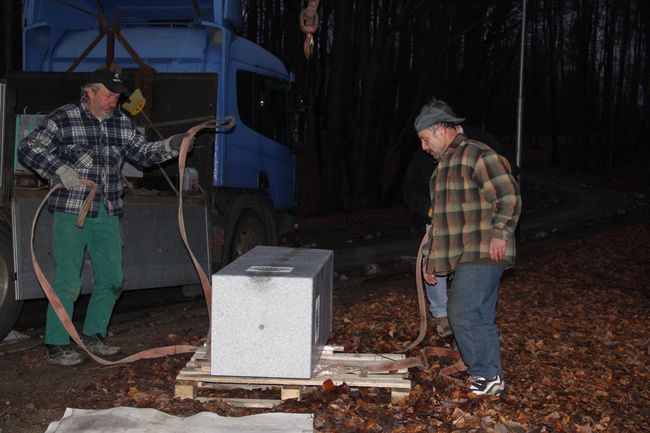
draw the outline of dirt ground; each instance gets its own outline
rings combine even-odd
[[[429,370],[411,370],[412,392],[404,401],[392,405],[383,390],[321,387],[301,401],[288,401],[275,410],[314,413],[316,431],[413,432],[455,431],[502,432],[650,432],[650,319],[647,312],[650,302],[650,251],[650,220],[647,208],[637,212],[619,216],[609,222],[521,246],[517,268],[507,272],[503,278],[497,322],[502,331],[502,354],[509,392],[503,398],[473,399],[437,374],[446,361],[438,359]],[[0,433],[33,433],[45,431],[49,423],[60,418],[66,407],[97,409],[123,406],[156,408],[172,415],[187,416],[204,410],[231,416],[253,414],[261,410],[239,409],[221,403],[174,399],[175,376],[190,358],[189,354],[107,368],[92,362],[69,368],[54,367],[46,363],[41,328],[22,330],[34,338],[11,349],[0,348]],[[393,353],[416,336],[418,327],[413,262],[398,260],[379,274],[351,274],[335,280],[332,344],[341,344],[350,352]],[[176,343],[200,344],[210,325],[203,301],[194,300],[116,315],[111,328],[110,342],[129,354],[148,348]],[[338,232],[342,241],[355,236],[374,236],[378,231],[359,232],[364,220],[382,220],[386,229],[410,226],[401,210],[387,210],[356,218],[356,228],[340,235],[346,225],[343,216],[329,220],[331,233]],[[449,340],[440,340],[430,327],[423,345],[451,346]],[[326,219],[314,219],[310,222],[327,230]],[[305,239],[304,243],[325,241]]]

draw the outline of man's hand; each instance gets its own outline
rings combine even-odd
[[[71,189],[77,187],[81,185],[79,177],[76,171],[72,168],[66,165],[63,165],[56,170],[56,175],[58,175],[61,184],[67,189]]]
[[[507,250],[506,240],[491,238],[490,240],[489,249],[490,257],[493,261],[497,262],[504,258],[506,254]]]
[[[437,279],[435,275],[430,274],[426,273],[427,272],[423,270],[422,273],[423,273],[423,277],[426,282],[431,285],[435,285],[437,283]]]
[[[183,133],[177,134],[171,136],[165,140],[165,147],[168,151],[172,150],[177,152],[180,151],[182,141],[187,135],[187,133]],[[188,152],[192,152],[195,139],[193,136],[189,143]]]

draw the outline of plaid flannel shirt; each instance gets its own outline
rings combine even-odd
[[[51,188],[59,179],[55,172],[59,167],[66,165],[74,169],[81,178],[90,180],[96,183],[98,190],[88,216],[96,218],[101,202],[105,204],[108,215],[121,215],[123,211],[122,206],[123,187],[121,177],[121,170],[125,157],[144,167],[178,156],[178,152],[165,150],[164,141],[148,142],[129,117],[117,109],[108,117],[100,121],[90,113],[83,100],[78,103],[62,106],[48,115],[39,126],[19,143],[19,157],[21,162],[49,182]],[[70,213],[78,213],[89,191],[88,187],[82,185],[71,189],[60,188],[49,198],[48,209]]]
[[[468,139],[460,133],[452,142],[446,152],[440,160],[430,180],[430,188],[433,211],[429,236],[429,244],[424,246],[426,272],[439,275],[445,275],[453,272],[459,263],[494,263],[489,257],[489,244],[491,238],[506,240],[507,250],[506,255],[500,263],[511,265],[515,262],[515,244],[514,233],[521,211],[521,199],[518,184],[506,168],[495,151],[483,143]]]

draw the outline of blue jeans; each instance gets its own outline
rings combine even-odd
[[[463,360],[468,368],[467,373],[471,376],[481,376],[487,378],[491,378],[498,374],[502,374],[499,340],[499,331],[495,323],[499,283],[505,267],[499,264],[459,264],[448,292],[448,318]]]
[[[437,282],[435,285],[431,285],[424,281],[423,282],[425,286],[427,297],[430,303],[430,311],[434,318],[443,317],[447,316],[447,276],[436,276]],[[429,223],[425,227],[425,231],[428,232],[430,228]]]
[[[437,282],[435,285],[430,285],[425,281],[424,283],[426,290],[427,297],[430,303],[430,307],[429,308],[431,313],[435,318],[447,316],[447,276],[436,276]]]

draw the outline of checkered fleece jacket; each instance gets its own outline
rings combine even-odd
[[[460,133],[452,142],[435,169],[430,180],[430,187],[432,206],[432,215],[429,244],[424,246],[425,264],[428,273],[443,275],[449,274],[461,263],[493,263],[489,255],[489,243],[491,238],[506,240],[507,252],[501,263],[512,265],[515,260],[515,240],[514,233],[521,211],[521,199],[518,184],[501,161],[499,155],[488,146],[480,142],[468,139]]]
[[[94,117],[83,102],[62,106],[48,115],[39,126],[19,143],[19,159],[26,166],[48,181],[51,188],[59,179],[55,172],[59,167],[66,165],[74,169],[81,178],[88,179],[96,183],[98,190],[88,216],[97,217],[100,203],[104,202],[109,215],[121,215],[123,188],[121,177],[121,170],[125,158],[145,167],[178,156],[176,151],[166,151],[163,141],[148,142],[138,130],[132,120],[119,110],[115,110],[112,115],[101,121]],[[69,190],[62,187],[51,196],[48,204],[49,209],[70,213],[78,213],[89,191],[88,187],[82,185]]]

